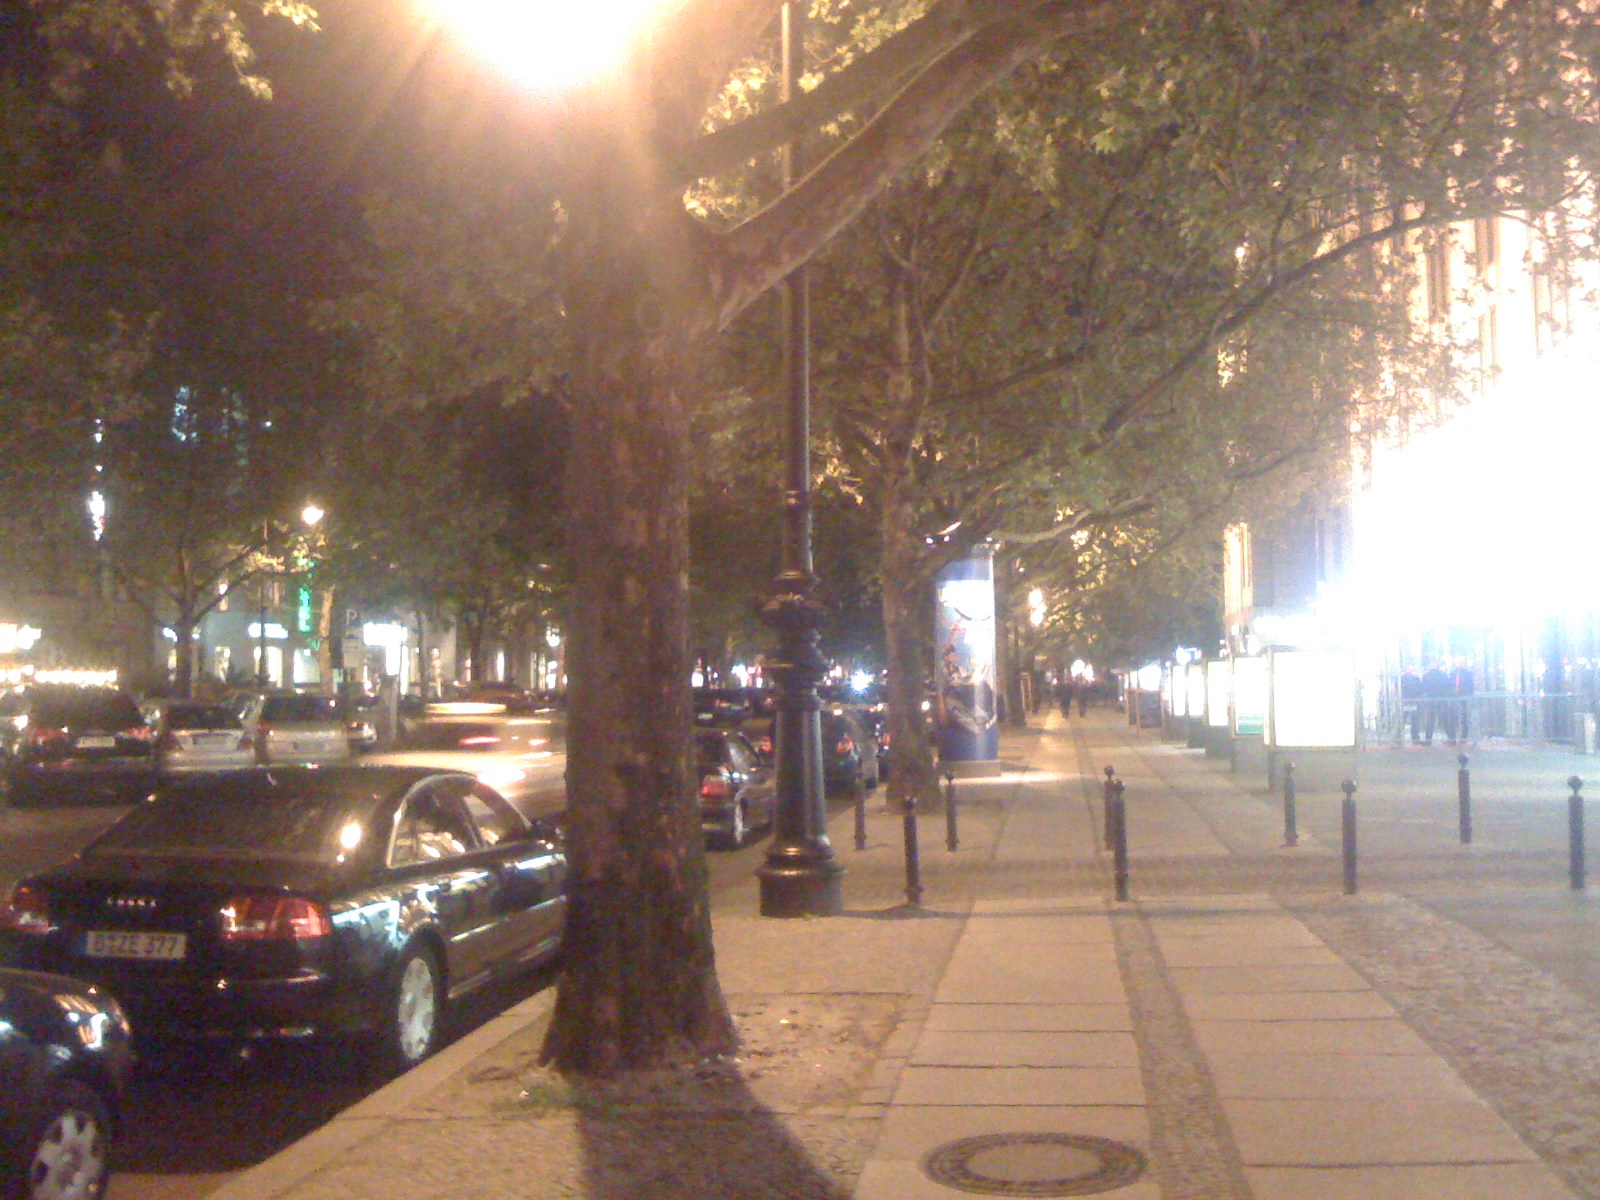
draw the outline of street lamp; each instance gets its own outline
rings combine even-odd
[[[762,614],[778,633],[777,661],[769,666],[778,683],[775,709],[777,790],[774,830],[765,862],[758,870],[761,915],[778,918],[836,914],[842,909],[842,872],[827,838],[818,685],[827,667],[818,647],[823,612],[814,595],[809,434],[809,299],[807,271],[802,265],[789,276],[784,291],[786,409],[786,449],[781,572]],[[789,102],[797,92],[803,68],[803,10],[792,0],[783,6],[783,102]],[[789,186],[802,171],[798,146],[792,142],[784,159],[784,185]]]

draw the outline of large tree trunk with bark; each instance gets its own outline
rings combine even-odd
[[[591,1075],[680,1063],[734,1050],[738,1039],[715,973],[705,861],[692,766],[688,638],[688,493],[691,456],[684,396],[695,375],[696,314],[684,311],[687,228],[680,201],[624,173],[642,168],[619,147],[592,147],[575,184],[582,188],[569,232],[566,301],[570,318],[581,330],[568,480],[569,537],[575,569],[569,658],[568,763],[570,902],[565,966],[543,1055],[562,1071]],[[618,198],[654,197],[631,209]]]
[[[941,801],[937,773],[923,707],[927,682],[933,670],[931,580],[926,574],[917,534],[910,479],[903,474],[885,481],[881,522],[882,564],[882,611],[887,653],[891,758],[892,768],[888,783],[888,798],[891,808],[903,811],[909,798],[915,797],[919,809],[935,808]]]

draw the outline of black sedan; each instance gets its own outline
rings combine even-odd
[[[95,1200],[105,1193],[122,1091],[132,1062],[128,1024],[119,1006],[103,991],[71,978],[0,968],[0,1197],[10,1200],[42,1200],[45,1196],[72,1200]]]
[[[499,794],[464,772],[391,766],[271,767],[168,784],[62,866],[20,881],[0,915],[0,947],[11,964],[61,972],[103,984],[125,1005],[140,1036],[216,1036],[236,1038],[355,1033],[370,1038],[382,1069],[405,1070],[436,1048],[447,1003],[512,970],[531,966],[557,953],[564,925],[566,861],[555,825],[529,822]]]

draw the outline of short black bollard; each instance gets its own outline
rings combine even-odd
[[[1468,767],[1468,756],[1461,754],[1456,757],[1459,763],[1458,780],[1459,836],[1461,845],[1470,845],[1472,840],[1472,824],[1470,778]]]
[[[1126,901],[1129,897],[1129,873],[1126,806],[1123,781],[1115,780],[1107,809],[1111,833],[1115,893],[1117,901]]]
[[[1284,763],[1284,783],[1283,792],[1284,814],[1284,845],[1288,847],[1298,846],[1296,795],[1294,777],[1294,763]]]
[[[1344,795],[1341,808],[1342,826],[1344,895],[1356,895],[1358,888],[1357,861],[1357,813],[1354,794],[1357,785],[1349,779],[1340,783]]]
[[[917,831],[916,800],[914,795],[906,798],[903,820],[906,878],[906,896],[908,904],[915,906],[920,904],[922,893]]]
[[[1112,843],[1112,832],[1110,808],[1110,804],[1115,788],[1114,768],[1109,765],[1104,768],[1103,799],[1103,843],[1108,849]]]
[[[958,848],[958,824],[956,791],[954,787],[954,773],[947,773],[945,777],[946,781],[945,799],[946,803],[946,820],[947,850],[954,853]]]
[[[1586,881],[1585,846],[1583,801],[1581,795],[1582,779],[1574,774],[1567,782],[1572,793],[1569,799],[1569,876],[1571,888],[1576,891],[1584,889]]]
[[[863,851],[867,845],[867,804],[865,788],[859,785],[855,788],[854,801],[854,842],[856,851]]]

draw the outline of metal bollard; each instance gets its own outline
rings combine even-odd
[[[1458,781],[1459,836],[1461,845],[1470,845],[1472,840],[1472,824],[1470,778],[1468,767],[1468,756],[1462,754],[1457,756],[1459,766]]]
[[[1298,846],[1296,795],[1294,776],[1294,764],[1289,762],[1284,764],[1284,781],[1283,792],[1284,814],[1284,845],[1288,847]]]
[[[906,878],[906,896],[908,904],[915,906],[920,905],[922,894],[917,834],[916,799],[914,795],[907,797],[903,820]]]
[[[954,787],[954,773],[947,773],[945,798],[946,804],[946,820],[947,850],[954,853],[958,848],[958,824],[956,791]]]
[[[1569,799],[1569,873],[1570,885],[1573,890],[1583,890],[1586,881],[1585,847],[1583,802],[1581,795],[1582,779],[1574,774],[1567,782],[1572,793]]]
[[[1344,895],[1356,895],[1358,888],[1357,863],[1357,813],[1354,795],[1356,784],[1349,779],[1340,783],[1344,795],[1341,808],[1342,826]]]
[[[866,791],[864,787],[856,786],[854,798],[854,844],[857,851],[865,850],[867,843],[867,808]]]
[[[1125,902],[1129,897],[1129,873],[1126,806],[1123,793],[1124,786],[1121,780],[1115,780],[1108,804],[1108,818],[1111,828],[1111,844],[1113,855],[1113,869],[1116,900]]]
[[[1104,846],[1110,848],[1112,841],[1112,833],[1110,807],[1115,788],[1114,768],[1108,764],[1104,769],[1105,780],[1103,784],[1103,833],[1102,838]]]

